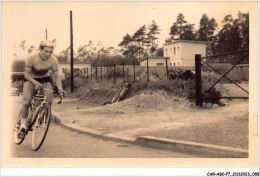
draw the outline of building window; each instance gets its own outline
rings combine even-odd
[[[170,66],[172,66],[172,63],[170,63]]]
[[[168,54],[172,54],[172,48],[170,48],[170,53]]]
[[[175,67],[175,62],[174,65]]]
[[[178,61],[178,67],[180,65]]]
[[[174,48],[174,56],[175,54],[175,46]]]
[[[180,50],[179,52],[180,47],[178,47],[177,52],[178,56],[180,52]]]
[[[165,56],[168,56],[167,51],[167,49],[165,49]]]
[[[164,66],[164,63],[157,63],[157,66]]]

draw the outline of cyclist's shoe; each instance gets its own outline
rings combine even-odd
[[[20,132],[25,132],[23,133],[27,134],[29,130],[28,129],[30,122],[31,121],[27,120],[24,125],[22,123],[20,127]]]

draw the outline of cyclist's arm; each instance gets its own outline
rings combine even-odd
[[[51,68],[52,72],[53,71],[55,83],[57,84],[58,89],[61,95],[62,90],[63,92],[61,81],[59,75],[58,60],[55,60]]]

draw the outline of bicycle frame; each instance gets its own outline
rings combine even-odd
[[[40,94],[40,91],[42,90],[38,90],[36,94],[36,95],[33,96],[30,107],[31,107],[31,110],[29,119],[31,119],[30,122],[31,120],[29,128],[31,129],[31,128],[34,124],[36,119],[37,119],[35,115],[35,113],[37,113],[39,109],[43,107],[45,104],[49,104],[51,103],[47,101],[47,97],[46,94]],[[40,100],[41,101],[40,104],[35,106],[34,104],[36,100]],[[43,91],[53,93],[53,91],[48,89],[42,89]]]

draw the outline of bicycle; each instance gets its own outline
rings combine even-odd
[[[131,86],[131,84],[126,81],[125,84],[125,86],[118,91],[114,96],[112,100],[112,103],[121,101],[124,97],[128,91]]]
[[[17,145],[21,144],[24,140],[29,131],[33,131],[32,138],[32,148],[35,152],[36,151],[41,147],[46,137],[50,123],[51,115],[51,105],[48,101],[47,97],[53,94],[53,91],[48,89],[39,89],[34,92],[29,108],[29,111],[27,121],[29,123],[28,128],[26,132],[20,132],[21,120],[20,112],[19,114],[18,120],[14,130],[14,136],[15,142]],[[64,98],[64,94],[63,92],[60,96],[60,101],[57,103],[59,104],[61,103],[63,98]]]

